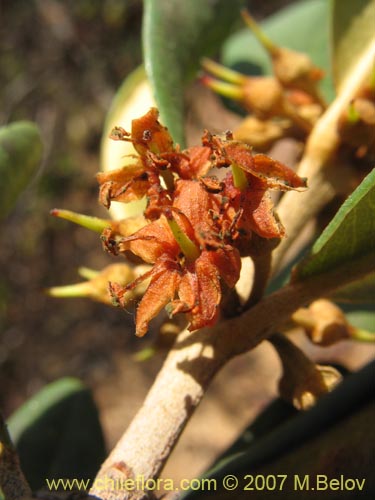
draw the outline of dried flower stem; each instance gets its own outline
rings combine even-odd
[[[179,335],[143,405],[125,433],[104,463],[90,492],[100,500],[145,500],[151,497],[144,491],[103,491],[102,485],[107,484],[111,479],[120,481],[129,478],[141,477],[145,480],[157,477],[194,410],[201,400],[210,382],[220,368],[230,359],[251,349],[268,337],[298,308],[320,296],[323,289],[327,294],[343,285],[368,273],[369,259],[364,259],[357,262],[344,272],[341,268],[321,276],[316,276],[302,283],[292,284],[265,298],[241,316],[192,333],[185,331]]]

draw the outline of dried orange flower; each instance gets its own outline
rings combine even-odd
[[[155,264],[150,271],[126,287],[111,286],[111,293],[121,306],[122,298],[125,293],[144,279],[151,278],[150,284],[138,307],[136,325],[136,334],[142,337],[147,331],[149,322],[166,304],[171,315],[181,312],[188,314],[191,330],[214,324],[218,316],[218,309],[221,299],[221,277],[229,287],[233,287],[238,279],[241,263],[238,250],[226,242],[226,238],[218,233],[219,228],[215,216],[219,216],[220,206],[219,200],[209,194],[198,180],[177,180],[173,204],[166,209],[160,217],[131,236],[123,238],[117,242],[117,251],[121,253],[127,250],[142,258],[145,262]]]
[[[113,254],[132,254],[154,267],[125,287],[111,282],[109,288],[114,304],[125,307],[127,292],[146,279],[151,280],[137,308],[136,335],[143,336],[147,331],[151,320],[166,306],[170,315],[186,313],[191,331],[217,322],[224,287],[233,288],[239,277],[241,265],[240,255],[251,255],[253,232],[264,238],[281,238],[285,232],[274,213],[268,189],[284,190],[305,187],[306,183],[286,166],[264,155],[253,155],[250,147],[233,139],[229,132],[224,139],[205,132],[201,145],[182,150],[174,145],[169,132],[158,121],[158,111],[153,107],[145,116],[133,121],[131,134],[117,127],[112,134],[113,139],[131,141],[139,155],[130,166],[98,175],[101,202],[108,207],[112,200],[127,202],[146,196],[148,201],[144,215],[149,223],[132,234],[123,234],[113,226],[104,230],[102,236],[105,248]],[[220,179],[210,174],[213,167],[228,169],[228,173]]]
[[[139,155],[132,164],[125,167],[97,174],[97,178],[100,185],[100,191],[99,200],[105,207],[109,208],[111,201],[128,202],[148,196],[148,205],[144,216],[153,220],[159,216],[161,207],[170,205],[170,192],[173,188],[173,172],[177,173],[181,178],[190,178],[193,173],[200,175],[206,172],[210,167],[208,159],[210,153],[208,148],[191,148],[188,155],[180,152],[178,147],[174,147],[172,139],[167,129],[158,122],[158,112],[156,108],[151,108],[147,114],[140,118],[132,121],[132,130],[130,134],[120,127],[114,129],[111,136],[114,140],[131,141]],[[162,187],[162,178],[166,187]]]

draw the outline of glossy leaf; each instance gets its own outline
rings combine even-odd
[[[234,20],[239,18],[239,11],[243,4],[243,0],[191,0],[187,1],[173,0],[145,0],[145,8],[143,32],[144,54],[147,75],[153,88],[155,99],[161,115],[161,120],[169,129],[175,142],[184,147],[185,143],[184,124],[184,91],[186,83],[197,71],[202,57],[218,50],[222,41],[228,34]]]
[[[375,210],[375,168],[363,181],[360,185],[347,199],[341,207],[336,215],[313,246],[310,255],[299,264],[294,273],[294,280],[300,281],[311,276],[321,274],[345,265],[349,267],[351,262],[357,259],[368,258],[374,262],[375,250],[375,219],[373,215]],[[369,268],[369,272],[373,269]]]
[[[40,165],[43,149],[41,136],[38,127],[31,122],[25,121],[19,121],[3,127],[0,130],[0,218],[6,216],[13,207],[16,202],[18,197],[27,186]]]
[[[275,44],[291,49],[307,53],[315,64],[327,73],[321,83],[321,89],[326,99],[330,101],[334,95],[332,81],[330,77],[329,30],[329,6],[327,0],[310,0],[297,2],[281,10],[261,23],[262,29]],[[271,64],[266,52],[247,27],[239,32],[229,37],[223,46],[222,63],[228,66],[233,67],[250,74],[271,74]]]
[[[32,489],[38,489],[45,486],[45,479],[68,477],[93,478],[105,456],[104,441],[95,404],[90,393],[79,380],[71,378],[64,378],[48,385],[31,398],[12,415],[8,421],[9,432],[18,452],[20,458],[22,469]]]
[[[337,91],[343,86],[347,78],[351,73],[360,59],[362,55],[370,46],[375,44],[375,0],[332,0],[331,28],[333,45],[332,49],[333,69],[335,84]]]

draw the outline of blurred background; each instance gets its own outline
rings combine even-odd
[[[136,362],[132,355],[150,343],[150,339],[138,340],[133,333],[134,315],[81,299],[56,301],[42,293],[46,287],[78,282],[77,268],[82,265],[98,270],[113,261],[102,250],[98,235],[50,216],[48,210],[57,207],[103,217],[107,214],[98,204],[95,174],[99,169],[99,146],[105,116],[116,90],[124,78],[142,62],[141,34],[142,0],[13,0],[0,2],[0,125],[25,118],[35,121],[41,129],[45,148],[43,162],[35,179],[19,199],[14,211],[1,223],[2,237],[0,251],[0,406],[5,418],[47,383],[66,375],[78,377],[91,389],[98,406],[108,448],[113,446],[140,405],[162,363],[166,352],[160,352],[147,362]],[[249,421],[275,394],[280,368],[272,349],[265,343],[252,353],[233,361],[218,377],[188,428],[165,471],[165,477],[187,477],[197,475],[231,442]],[[292,1],[283,0],[254,1],[247,4],[258,20]]]

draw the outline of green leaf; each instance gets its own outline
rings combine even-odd
[[[41,161],[43,147],[40,132],[36,125],[31,122],[25,121],[19,121],[3,127],[0,130],[0,218],[5,217],[11,210],[16,202],[18,197],[28,184],[38,168]]]
[[[374,46],[375,15],[375,0],[332,0],[331,16],[333,45],[332,48],[332,62],[335,86],[337,90],[343,87],[347,78],[352,72],[362,55],[372,43]]]
[[[332,295],[332,299],[337,302],[352,303],[375,304],[375,273],[371,273],[363,279],[354,282],[338,290]]]
[[[79,380],[71,378],[63,378],[46,386],[13,414],[8,421],[9,433],[19,453],[22,469],[33,490],[45,486],[45,479],[68,477],[72,478],[77,477],[86,479],[93,478],[105,457],[104,441],[95,404],[90,393]]]
[[[375,169],[373,169],[356,190],[346,200],[330,223],[312,247],[310,255],[299,264],[295,270],[293,280],[300,281],[312,276],[324,273],[345,265],[349,267],[352,261],[368,258],[374,262],[375,252]]]
[[[330,298],[339,304],[350,324],[359,329],[375,333],[375,312],[374,308],[375,300],[375,272],[371,273],[363,279],[354,282],[344,287],[337,290]]]
[[[297,2],[281,10],[261,23],[262,29],[275,44],[298,51],[307,53],[315,64],[326,71],[326,75],[321,84],[321,89],[325,97],[330,102],[334,96],[333,84],[330,75],[329,30],[329,6],[327,0],[310,0]],[[222,59],[223,64],[251,74],[271,74],[271,64],[266,52],[248,28],[246,28],[228,38],[223,46]]]
[[[184,122],[184,91],[186,83],[197,71],[202,57],[211,53],[218,49],[222,41],[228,34],[234,20],[239,17],[239,12],[244,0],[191,0],[187,1],[175,0],[145,0],[144,24],[143,30],[144,55],[146,72],[153,89],[156,102],[161,114],[161,120],[169,129],[174,140],[182,146],[185,145]]]
[[[373,333],[375,337],[375,314],[374,309],[372,305],[351,305],[345,304],[340,306],[345,313],[346,318],[351,325],[357,328]]]

